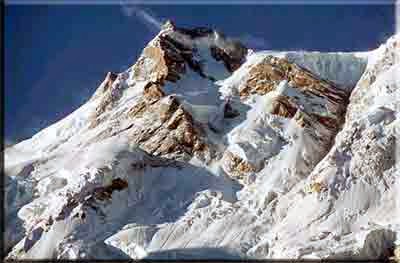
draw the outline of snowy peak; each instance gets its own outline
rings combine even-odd
[[[160,32],[149,44],[143,51],[142,55],[133,68],[134,73],[134,77],[161,83],[165,81],[175,82],[180,79],[182,74],[189,70],[196,72],[201,76],[213,80],[218,79],[218,73],[221,69],[215,68],[219,61],[222,62],[226,70],[231,72],[238,68],[244,61],[248,49],[240,43],[229,39],[214,30],[206,28],[199,28],[189,29],[176,27],[171,21],[167,21]]]
[[[394,160],[396,129],[399,123],[399,47],[398,34],[377,50],[369,52],[343,53],[252,51],[235,41],[214,30],[206,28],[185,29],[168,20],[153,40],[149,42],[136,63],[126,71],[119,73],[109,72],[89,101],[65,118],[43,130],[31,138],[5,149],[6,185],[6,248],[9,258],[107,259],[124,258],[184,259],[271,258],[323,258],[353,255],[375,259],[392,248],[382,248],[387,241],[393,248],[394,232],[400,232],[398,198],[399,180],[398,167]],[[378,227],[387,229],[378,233],[374,232]]]
[[[119,74],[109,73],[92,98],[92,100],[98,98],[97,106],[90,119],[89,129],[94,129],[102,124],[104,130],[89,142],[94,142],[119,133],[128,130],[133,142],[135,142],[151,154],[169,156],[174,152],[176,157],[180,155],[186,159],[201,149],[205,150],[205,139],[198,140],[202,137],[207,137],[204,130],[209,128],[207,124],[209,115],[224,102],[219,100],[218,88],[214,81],[227,77],[245,61],[247,50],[243,45],[226,37],[219,33],[207,28],[200,28],[188,29],[176,27],[171,21],[166,21],[159,34],[146,46],[137,62],[127,71]],[[136,96],[140,97],[128,103],[124,103],[126,97],[133,89]],[[199,111],[194,110],[197,106],[205,108],[206,119],[197,116]],[[201,160],[212,158],[208,152],[206,157],[202,154]],[[225,113],[229,115],[229,104]],[[235,112],[232,108],[231,113]]]

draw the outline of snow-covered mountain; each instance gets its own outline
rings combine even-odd
[[[178,27],[168,20],[154,39],[146,46],[137,62],[126,71],[119,73],[109,72],[92,97],[73,113],[26,140],[5,149],[5,251],[9,258],[107,259],[116,258],[156,259],[307,258],[351,258],[386,259],[396,254],[400,258],[400,179],[396,145],[400,116],[400,36],[396,34],[374,51],[343,53],[254,51],[219,32],[206,28],[187,29]]]

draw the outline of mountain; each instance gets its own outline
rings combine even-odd
[[[148,44],[135,64],[126,71],[119,73],[109,72],[92,97],[74,112],[28,139],[5,149],[5,251],[8,259],[46,258],[69,259],[224,259],[309,258],[386,259],[399,254],[400,210],[400,179],[396,145],[399,124],[400,36],[395,35],[373,51],[342,53],[263,51],[255,51],[215,30],[204,28],[180,28],[169,20]]]

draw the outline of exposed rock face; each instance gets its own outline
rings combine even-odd
[[[188,113],[174,96],[169,96],[158,100],[150,104],[144,103],[140,104],[140,108],[132,108],[128,114],[133,118],[138,117],[142,121],[142,125],[135,125],[129,129],[128,137],[147,152],[151,154],[171,157],[173,154],[177,159],[179,155],[184,159],[189,159],[195,152],[200,155],[204,155],[208,148],[203,137],[200,126],[195,123],[191,115]],[[155,97],[148,94],[143,96],[144,100],[148,100],[148,96],[155,100]],[[162,93],[158,90],[154,92],[158,95]],[[209,154],[206,154],[208,159],[210,158]]]
[[[227,150],[224,154],[222,161],[224,165],[224,170],[230,175],[234,178],[238,180],[243,180],[245,176],[255,172],[260,169],[257,169],[251,164],[244,160],[238,156]]]
[[[396,146],[399,122],[399,35],[394,36],[378,50],[362,53],[276,52],[249,52],[244,46],[216,31],[206,28],[187,29],[178,27],[169,21],[145,48],[135,65],[121,73],[109,73],[90,100],[64,119],[45,129],[30,139],[5,149],[6,203],[6,250],[8,258],[25,259],[113,259],[117,258],[150,259],[312,258],[385,259],[396,255],[400,227],[398,194],[400,187]]]
[[[210,49],[212,55],[217,61],[221,60],[223,61],[226,68],[231,72],[232,72],[239,68],[240,66],[244,61],[244,57],[245,57],[247,53],[247,49],[239,42],[233,42],[228,44],[231,45],[226,48],[221,48],[217,46],[212,46]]]
[[[392,231],[383,229],[382,229],[372,231],[367,235],[365,239],[363,248],[362,248],[360,253],[360,257],[370,259],[387,260],[394,255],[394,243],[396,239],[396,233]]]
[[[346,108],[349,94],[343,90],[341,90],[332,83],[328,81],[320,79],[309,71],[294,64],[285,59],[271,56],[267,56],[260,64],[256,65],[250,70],[248,79],[244,86],[240,92],[241,96],[247,96],[253,93],[263,95],[273,91],[277,91],[282,94],[278,95],[272,102],[272,113],[288,118],[293,118],[297,110],[302,111],[329,129],[332,129],[332,133],[336,133],[339,126],[343,121],[342,117]],[[297,94],[293,96],[286,95],[284,90],[277,90],[279,85],[284,80],[288,81],[288,85],[282,88],[291,89]]]

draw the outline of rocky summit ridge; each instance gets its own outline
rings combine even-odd
[[[109,72],[92,97],[74,112],[28,139],[5,149],[5,251],[8,259],[112,259],[116,258],[151,259],[225,259],[308,258],[385,259],[396,257],[400,242],[400,181],[396,143],[398,137],[400,92],[400,38],[398,33],[373,51],[327,53],[299,51],[255,51],[217,31],[207,28],[182,29],[169,20],[148,44],[134,65],[119,73]]]

